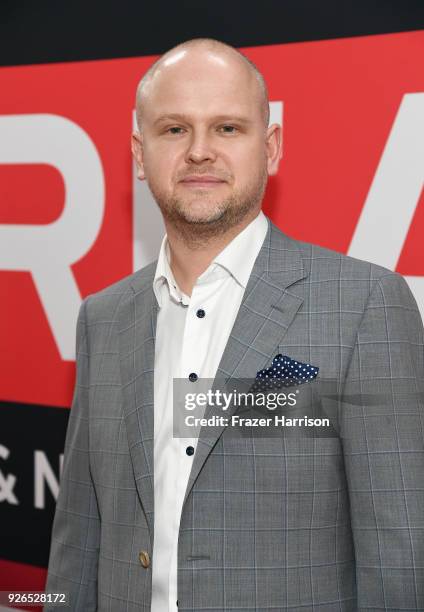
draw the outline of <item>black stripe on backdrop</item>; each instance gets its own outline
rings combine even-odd
[[[51,480],[59,481],[60,456],[64,448],[65,434],[70,413],[69,409],[0,401],[0,558],[42,567],[47,566],[50,543],[50,536],[55,507],[55,500],[50,487]]]
[[[0,0],[0,65],[11,65],[124,57],[157,54],[186,39],[202,36],[217,38],[237,47],[324,39],[424,29],[424,0],[195,0],[140,1],[130,0],[37,0]]]

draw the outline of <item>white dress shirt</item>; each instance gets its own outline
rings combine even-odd
[[[192,446],[195,453],[196,439],[173,438],[173,378],[188,378],[190,373],[195,373],[200,378],[214,379],[236,317],[255,261],[264,240],[268,227],[268,220],[262,212],[219,253],[204,273],[197,279],[190,297],[181,292],[172,274],[167,236],[162,240],[153,286],[154,292],[159,305],[156,334],[154,380],[154,546],[152,564],[152,601],[151,612],[177,612],[177,560],[179,528],[182,506],[194,456],[186,453],[187,446]],[[193,392],[196,392],[196,382],[193,382]]]

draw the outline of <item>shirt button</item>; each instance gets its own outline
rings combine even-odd
[[[139,554],[139,559],[142,566],[147,569],[150,565],[150,557],[148,552],[146,551],[141,551]]]
[[[193,446],[188,446],[186,449],[186,453],[188,456],[192,456],[194,454],[195,450]]]
[[[202,318],[205,317],[205,313],[206,314],[204,310],[202,309],[198,309],[196,313],[196,314],[198,318]]]
[[[189,374],[189,379],[192,383],[193,382],[197,381],[198,377],[196,373],[193,372]]]

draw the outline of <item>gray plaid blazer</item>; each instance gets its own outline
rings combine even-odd
[[[424,568],[423,327],[417,305],[403,277],[387,269],[289,238],[270,222],[268,232],[253,269],[217,374],[222,378],[254,378],[258,370],[269,366],[277,352],[319,367],[319,377],[338,380],[342,388],[356,385],[366,394],[384,383],[389,391],[383,405],[344,406],[342,438],[234,438],[225,427],[200,436],[182,509],[178,556],[178,601],[181,612],[257,611],[336,612],[379,610],[424,610]],[[63,470],[53,529],[46,591],[68,592],[72,611],[149,612],[151,603],[151,580],[154,557],[153,375],[157,304],[152,287],[156,263],[152,264],[83,301],[77,325],[77,380],[67,433]],[[147,566],[142,550],[150,554],[151,564]],[[399,396],[397,388],[410,391]]]

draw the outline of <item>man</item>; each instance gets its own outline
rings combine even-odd
[[[424,609],[424,458],[422,420],[423,362],[423,328],[416,304],[403,277],[386,269],[284,236],[260,211],[268,175],[276,174],[281,154],[281,127],[269,124],[267,89],[255,66],[235,50],[215,40],[199,39],[178,45],[159,59],[140,83],[137,94],[138,131],[133,136],[133,149],[140,179],[146,179],[164,218],[167,233],[156,262],[82,302],[77,331],[77,384],[68,427],[63,471],[53,530],[47,592],[69,592],[71,610],[182,611],[315,610],[332,611]],[[173,437],[173,378],[187,379],[195,391],[202,378],[253,379],[285,354],[289,362],[319,368],[319,378],[337,381],[341,388],[370,395],[384,386],[384,403],[348,400],[342,404],[340,437],[234,437],[226,426],[200,432],[199,440]],[[409,395],[395,393],[407,383]]]

